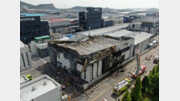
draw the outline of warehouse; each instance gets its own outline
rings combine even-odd
[[[118,24],[120,25],[116,25],[103,28],[95,29],[88,31],[83,31],[75,33],[75,34],[79,35],[77,34],[82,34],[88,36],[90,33],[91,36],[96,35],[104,35],[112,32],[121,30],[122,29],[127,28],[129,24]]]
[[[133,52],[134,39],[129,37],[124,37],[116,38],[108,36],[92,36],[94,37],[89,36],[82,39],[78,41],[49,41],[50,57],[53,69],[56,71],[60,69],[64,69],[68,71],[69,71],[70,75],[73,75],[79,79],[75,82],[79,84],[82,88],[86,89],[94,83],[103,77],[105,74],[127,62],[132,56]],[[80,84],[78,81],[81,81]]]
[[[32,66],[30,54],[29,50],[27,45],[26,45],[22,42],[20,40],[20,71],[30,68]]]
[[[140,53],[142,53],[148,49],[149,48],[149,44],[153,41],[153,36],[154,38],[155,34],[151,34],[146,32],[134,32],[126,30],[122,30],[118,31],[106,34],[107,35],[115,37],[121,37],[123,36],[130,37],[134,38],[134,47],[133,56],[135,56],[135,51],[136,49],[139,50]]]
[[[50,27],[53,31],[53,33],[70,33],[75,32],[78,27],[79,21],[76,19],[63,19],[51,18],[47,18],[48,22],[49,20],[49,25]]]
[[[47,75],[43,75],[30,81],[24,83],[20,85],[20,101],[61,101],[62,94],[61,85],[59,84],[48,76]]]

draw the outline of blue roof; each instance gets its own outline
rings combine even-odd
[[[68,34],[70,35],[65,35],[65,36],[70,38],[71,39],[72,39],[74,35],[72,35]]]
[[[20,15],[29,16],[44,16],[48,14],[35,13],[20,13]]]

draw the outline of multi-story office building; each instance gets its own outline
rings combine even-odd
[[[95,8],[90,7],[86,8],[86,11],[79,12],[79,25],[84,29],[88,30],[90,28],[91,29],[100,28],[101,26],[102,12],[102,8]]]
[[[30,16],[28,17],[20,17],[20,39],[23,43],[27,44],[31,41],[35,39],[33,38],[36,37],[47,35],[50,35],[49,28],[49,26],[48,21],[42,21],[40,20],[40,16]]]

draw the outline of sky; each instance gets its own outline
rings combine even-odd
[[[105,8],[105,7],[117,9],[132,8],[159,8],[159,0],[21,0],[21,1],[35,5],[42,4],[46,4],[53,3],[56,8],[70,8],[76,6],[84,6],[101,7]]]

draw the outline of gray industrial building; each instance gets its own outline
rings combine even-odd
[[[47,18],[49,22],[49,25],[53,32],[54,33],[64,33],[62,34],[66,33],[64,34],[71,33],[72,33],[76,31],[79,27],[79,21],[76,19],[70,19],[60,18],[62,19],[58,18]]]
[[[133,56],[135,56],[135,51],[136,49],[139,50],[140,53],[142,53],[148,49],[149,48],[150,48],[149,44],[153,42],[155,40],[154,38],[155,34],[151,34],[146,32],[136,32],[130,31],[123,29],[124,30],[115,31],[117,32],[108,33],[107,35],[114,37],[120,37],[124,36],[134,38],[134,45],[133,52]]]
[[[50,58],[52,65],[52,69],[57,72],[58,71],[62,71],[60,70],[66,71],[66,75],[62,78],[70,78],[72,82],[70,83],[74,84],[75,81],[79,88],[80,87],[84,89],[86,89],[95,83],[102,78],[112,70],[116,68],[119,68],[128,62],[135,57],[135,50],[137,49],[141,53],[145,52],[146,50],[150,49],[150,45],[149,44],[153,42],[155,34],[151,34],[146,32],[134,32],[123,29],[122,24],[120,28],[120,26],[115,26],[106,28],[102,28],[93,30],[80,32],[75,35],[76,39],[67,40],[63,41],[64,40],[58,40],[50,41],[48,44],[50,52]],[[65,74],[60,74],[63,75]]]
[[[128,27],[129,24],[120,24],[122,25],[107,27],[108,28],[103,28],[87,31],[76,33],[78,36],[78,34],[82,34],[88,36],[88,35],[95,36],[104,35],[108,35],[114,37],[120,37],[124,36],[134,38],[134,52],[136,48],[137,49],[141,52],[139,53],[141,53],[148,49],[149,48],[149,44],[153,42],[151,41],[155,41],[153,39],[155,35],[155,34],[145,32],[133,31],[126,30],[125,28]]]
[[[26,45],[22,42],[20,40],[20,71],[30,68],[32,65],[30,52],[27,45]]]
[[[102,28],[103,27],[113,26],[114,24],[113,20],[107,19],[102,19],[101,24]]]
[[[39,77],[27,82],[23,83],[21,83],[20,88],[20,101],[62,101],[61,96],[62,98],[62,92],[61,85],[59,84],[48,76],[47,75],[43,75]]]
[[[138,31],[141,31],[154,34],[159,34],[159,17],[153,17],[155,18],[149,17],[144,17],[146,18],[135,20],[132,24],[132,25],[131,29],[134,30],[134,28],[139,27],[139,25],[137,23],[141,24],[140,25],[140,30]]]
[[[75,33],[75,34],[79,35],[77,34],[82,34],[88,36],[90,33],[91,36],[96,35],[103,35],[116,31],[127,28],[129,25],[130,24],[118,24],[120,25],[116,25],[102,28],[95,29],[88,31],[83,31]]]
[[[89,28],[93,29],[100,28],[101,27],[102,13],[102,8],[97,8],[89,7],[85,9],[87,10],[85,11],[83,11],[79,12],[79,25],[84,29],[88,30]]]
[[[76,80],[76,84],[78,84],[80,88],[86,89],[93,84],[103,77],[112,70],[118,67],[119,67],[129,61],[133,54],[133,51],[134,39],[129,37],[122,37],[118,38],[107,36],[92,36],[94,37],[89,36],[91,37],[86,37],[80,40],[76,41],[53,41],[49,42],[50,56],[51,62],[53,66],[53,70],[57,71],[63,69],[65,69],[67,72],[66,78],[70,78],[71,80],[70,81]]]

